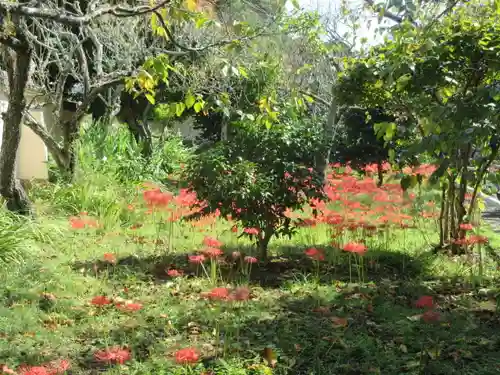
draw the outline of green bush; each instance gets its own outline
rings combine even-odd
[[[97,172],[108,176],[112,176],[121,183],[140,182],[147,180],[162,181],[166,180],[167,175],[178,169],[180,165],[186,162],[192,152],[184,146],[182,139],[178,136],[171,136],[167,139],[154,143],[153,153],[148,160],[141,155],[142,146],[137,144],[125,126],[104,126],[100,124],[93,124],[82,131],[78,147],[79,152],[78,156],[79,164],[78,171],[80,175]]]
[[[230,215],[246,228],[257,228],[260,234],[245,233],[254,237],[260,249],[262,258],[266,257],[269,240],[274,235],[292,235],[294,231],[294,222],[286,215],[287,209],[301,208],[313,198],[322,198],[322,175],[314,170],[314,153],[310,150],[318,150],[322,145],[319,129],[310,124],[285,124],[275,125],[269,129],[248,122],[237,124],[229,141],[221,142],[202,152],[188,164],[184,176],[201,201],[202,214],[209,214],[219,210],[224,215]]]

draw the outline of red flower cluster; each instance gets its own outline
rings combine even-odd
[[[223,287],[217,287],[208,292],[202,293],[202,297],[203,296],[211,300],[236,301],[245,301],[250,299],[251,293],[250,289],[246,287],[242,286],[243,287],[238,287],[231,291],[230,289]]]
[[[123,300],[115,303],[115,307],[123,311],[126,311],[133,312],[141,310],[143,306],[141,303],[132,302],[128,301],[123,301]],[[114,302],[113,301],[107,297],[102,295],[92,298],[91,303],[92,304],[96,306],[102,307],[105,306],[110,305]]]
[[[196,349],[192,348],[185,348],[178,350],[175,354],[175,362],[178,364],[184,365],[193,364],[198,362],[200,357],[198,352]]]
[[[82,212],[79,216],[73,216],[69,218],[69,222],[72,229],[97,228],[98,224],[96,220],[88,217],[86,212]]]
[[[98,362],[109,364],[123,364],[131,359],[131,354],[129,350],[125,348],[117,347],[119,346],[115,346],[106,349],[100,350],[94,353],[94,359]]]
[[[70,368],[70,362],[67,360],[59,360],[36,366],[31,366],[23,365],[18,368],[17,375],[57,375],[66,373]],[[3,368],[1,372],[12,374],[17,374],[13,370],[7,369],[9,371],[5,371]]]
[[[367,248],[364,244],[360,243],[352,242],[348,242],[343,248],[344,251],[358,254],[359,255],[364,255],[366,252]]]
[[[312,259],[316,260],[317,261],[322,261],[325,259],[324,254],[321,250],[314,248],[310,248],[304,251],[305,255]]]
[[[435,322],[440,320],[441,316],[438,311],[434,310],[435,304],[432,296],[424,295],[419,298],[415,303],[415,307],[426,309],[426,311],[421,315],[421,319],[427,323]]]

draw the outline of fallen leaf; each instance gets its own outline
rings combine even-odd
[[[334,317],[336,316],[330,318],[331,322],[332,321],[334,329],[335,328],[347,327],[348,323],[347,319],[340,317]]]
[[[266,347],[263,352],[263,357],[267,363],[270,367],[275,367],[277,363],[276,356],[272,348]]]
[[[407,319],[409,319],[411,321],[420,321],[423,314],[417,314],[419,315],[415,315],[407,317]]]

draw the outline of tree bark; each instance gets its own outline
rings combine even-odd
[[[315,156],[316,171],[322,174],[323,178],[323,182],[326,182],[327,177],[326,175],[328,166],[330,162],[330,157],[332,145],[335,135],[335,126],[338,120],[338,103],[334,94],[330,103],[327,119],[324,125],[323,130],[324,139],[325,143],[325,149],[318,151]]]
[[[274,233],[274,231],[272,228],[268,228],[263,231],[262,235],[259,236],[258,242],[260,258],[261,261],[266,262],[268,258],[268,247],[270,240]]]
[[[2,138],[2,144],[0,154],[0,193],[6,200],[6,205],[9,210],[21,214],[26,215],[31,213],[31,203],[22,186],[16,177],[16,167],[17,157],[21,136],[21,124],[23,117],[23,113],[26,106],[25,95],[25,90],[29,77],[29,73],[31,58],[31,52],[28,46],[26,45],[16,50],[7,50],[4,55],[7,70],[9,86],[9,95],[7,112],[2,115],[4,124]]]

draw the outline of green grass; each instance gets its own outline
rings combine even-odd
[[[364,260],[367,266],[366,283],[358,283],[355,270],[350,280],[347,254],[329,246],[329,235],[326,227],[304,228],[292,239],[274,239],[271,248],[272,258],[268,265],[253,265],[249,284],[245,275],[225,269],[216,286],[249,285],[251,298],[244,302],[209,301],[202,294],[215,287],[205,275],[187,262],[186,255],[199,250],[205,234],[220,239],[227,255],[237,250],[250,254],[254,251],[247,240],[238,239],[230,230],[232,224],[221,220],[201,226],[175,224],[173,251],[168,253],[166,228],[159,231],[153,223],[154,215],[146,215],[132,188],[125,190],[88,181],[84,185],[68,188],[44,187],[32,192],[38,199],[39,217],[22,225],[26,254],[21,261],[11,262],[0,271],[0,362],[14,369],[23,364],[35,365],[57,359],[70,359],[73,374],[203,374],[280,374],[284,375],[381,374],[498,374],[500,370],[499,324],[494,284],[497,273],[494,261],[488,261],[485,280],[480,288],[464,261],[428,251],[437,237],[429,223],[407,230],[391,230],[389,238],[374,239]],[[129,347],[134,358],[124,365],[101,366],[93,361],[94,351],[116,345]],[[98,308],[89,303],[97,294],[139,302],[144,306],[139,312],[123,312],[113,306]],[[441,316],[440,322],[424,323],[419,316],[424,310],[415,308],[414,303],[421,295],[433,295]],[[68,216],[84,210],[97,217],[103,227],[74,230],[69,227]],[[177,349],[194,346],[201,354],[201,362],[194,368],[178,366],[172,358]],[[310,246],[322,247],[327,255],[318,272],[315,265],[302,254]],[[185,272],[185,277],[171,279],[165,271],[174,267]],[[112,253],[118,258],[115,265],[102,261],[105,253]],[[271,368],[263,352],[275,354],[276,363]],[[492,248],[500,241],[492,231]],[[129,203],[137,205],[134,211],[126,210]],[[132,224],[142,224],[142,228],[130,229]]]

